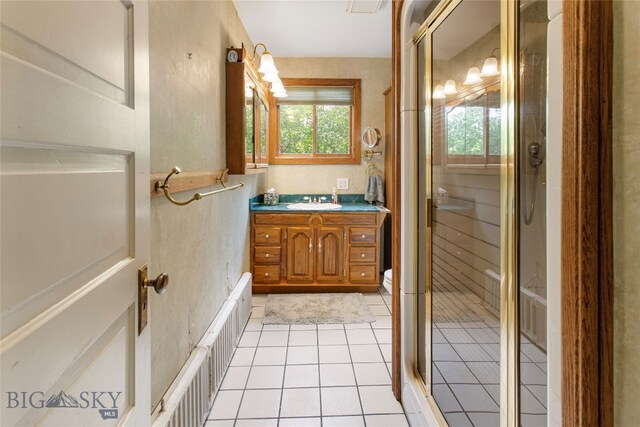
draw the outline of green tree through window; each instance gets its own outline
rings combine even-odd
[[[276,98],[270,121],[274,138],[269,154],[269,164],[360,164],[362,160],[360,142],[361,110],[361,79],[323,78],[292,78],[282,78],[283,85],[287,90],[287,97]]]

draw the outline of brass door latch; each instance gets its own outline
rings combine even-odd
[[[158,294],[163,294],[166,290],[169,284],[169,276],[165,273],[159,274],[156,279],[148,279],[148,269],[145,263],[138,271],[138,312],[139,310],[138,334],[142,333],[148,322],[148,296],[147,291],[148,287],[153,287]]]

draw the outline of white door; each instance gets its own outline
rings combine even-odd
[[[148,15],[146,3],[119,1],[1,1],[1,7],[1,295],[1,426],[42,425],[70,426],[149,425],[149,327],[138,336],[137,319],[137,270],[147,262],[149,251],[149,160],[148,73]]]

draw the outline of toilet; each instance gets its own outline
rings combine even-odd
[[[383,285],[387,291],[388,291],[390,295],[392,292],[392,271],[391,269],[384,271],[384,276]]]

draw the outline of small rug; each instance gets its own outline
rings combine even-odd
[[[267,298],[262,324],[321,324],[360,323],[375,322],[375,319],[361,293],[333,293],[307,294],[270,294]]]

